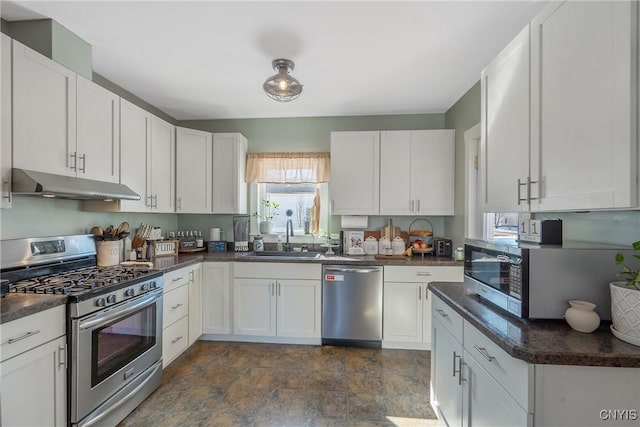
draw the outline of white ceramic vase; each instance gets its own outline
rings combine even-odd
[[[596,305],[587,301],[571,300],[569,302],[570,306],[565,313],[565,318],[568,324],[576,331],[586,333],[590,333],[596,330],[600,324],[600,317],[594,310]]]
[[[259,224],[260,234],[266,235],[271,234],[272,228],[272,222],[270,221],[261,221]]]
[[[610,282],[611,300],[611,308],[613,328],[619,333],[616,335],[619,339],[637,345],[640,340],[640,290],[628,285],[624,282]]]

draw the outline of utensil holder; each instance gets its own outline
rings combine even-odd
[[[97,266],[110,266],[119,265],[120,261],[120,245],[121,243],[118,239],[113,241],[100,241],[96,242],[97,258]]]

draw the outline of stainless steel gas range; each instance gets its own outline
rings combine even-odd
[[[1,242],[1,259],[2,278],[10,281],[10,292],[19,292],[43,294],[64,294],[68,295],[67,318],[68,370],[68,416],[71,426],[112,426],[117,424],[162,383],[162,273],[145,267],[97,267],[95,244],[91,235],[68,236],[7,240]]]

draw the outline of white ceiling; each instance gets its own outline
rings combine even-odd
[[[3,1],[1,13],[5,20],[52,18],[92,45],[95,71],[177,119],[284,117],[435,113],[445,112],[479,79],[481,70],[526,24],[544,5],[546,1],[358,1],[286,2],[256,1]],[[291,59],[297,64],[292,74],[305,86],[302,95],[291,103],[279,103],[267,97],[262,90],[263,81],[274,73],[270,61],[280,57]]]

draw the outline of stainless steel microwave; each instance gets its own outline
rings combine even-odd
[[[475,294],[493,304],[521,318],[534,319],[563,319],[569,300],[583,300],[593,302],[600,317],[606,320],[611,319],[609,282],[617,280],[615,274],[618,268],[615,263],[615,254],[620,252],[626,255],[633,252],[626,249],[583,242],[566,242],[562,245],[539,245],[513,242],[485,241],[466,239],[465,244],[464,273],[464,283],[468,293]]]

